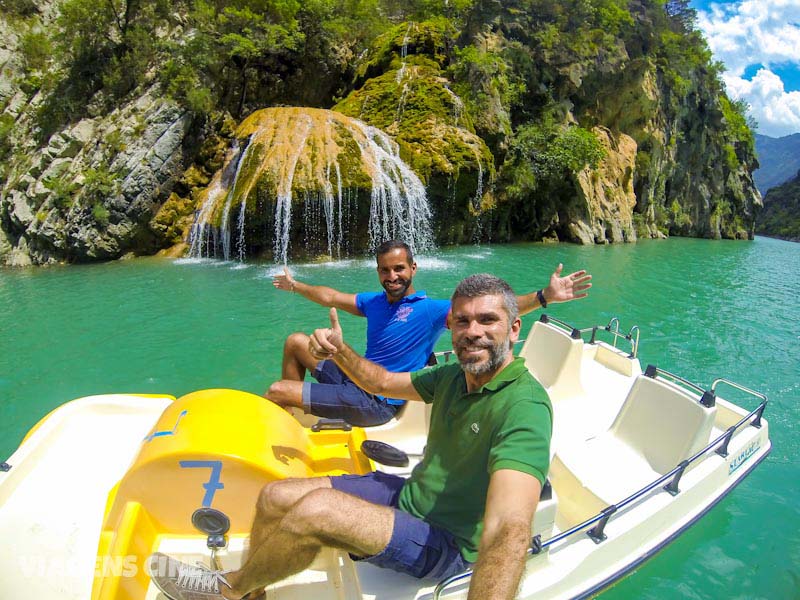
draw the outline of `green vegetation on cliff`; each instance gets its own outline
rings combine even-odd
[[[16,34],[18,97],[0,96],[0,186],[0,226],[12,243],[28,249],[36,236],[53,233],[81,209],[84,221],[166,246],[185,236],[201,190],[220,165],[235,122],[262,108],[280,106],[331,108],[386,131],[399,144],[401,156],[427,184],[439,242],[457,243],[493,235],[495,240],[555,239],[593,243],[670,235],[751,238],[759,201],[750,175],[755,167],[754,140],[744,103],[729,100],[688,0],[452,0],[448,2],[380,0],[115,0],[98,4],[90,0],[64,0],[55,8],[46,0],[0,0],[0,16]],[[141,132],[141,122],[100,126],[122,105],[135,114],[137,98],[146,93],[163,96],[193,117],[180,158],[184,175],[156,192],[154,202],[130,209],[135,222],[118,227],[126,207],[101,195],[118,193],[118,181],[127,181],[130,165],[109,166]],[[101,139],[82,173],[47,170],[55,139],[60,159],[70,154],[58,137],[89,118]],[[27,130],[46,157],[38,158],[19,133]],[[52,239],[35,243],[52,251]],[[36,213],[39,224],[28,222],[27,213]]]
[[[756,233],[779,238],[800,242],[800,171],[794,178],[780,185],[769,190],[764,200],[764,207],[756,219]]]

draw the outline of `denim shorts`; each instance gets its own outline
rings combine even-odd
[[[388,422],[395,414],[400,406],[387,403],[387,399],[367,393],[360,388],[331,360],[320,361],[311,375],[320,383],[307,382],[303,384],[302,397],[305,412],[324,418],[343,419],[353,425],[362,427],[378,425]]]
[[[373,472],[366,475],[353,475],[331,476],[330,480],[334,489],[359,497],[375,504],[394,507],[394,525],[390,541],[384,550],[375,555],[367,557],[351,556],[354,560],[362,560],[380,567],[387,568],[419,578],[443,579],[462,572],[473,565],[464,560],[452,535],[444,529],[430,524],[396,508],[400,492],[405,482],[405,478],[381,472]]]

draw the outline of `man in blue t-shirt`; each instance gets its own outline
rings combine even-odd
[[[404,242],[392,240],[383,243],[376,249],[377,271],[384,292],[347,294],[328,287],[310,285],[294,279],[285,267],[284,274],[273,277],[273,284],[276,288],[293,292],[325,307],[333,307],[367,319],[367,347],[364,357],[392,372],[418,371],[425,365],[437,341],[447,327],[450,301],[430,299],[423,290],[418,292],[413,288],[413,277],[417,269],[411,250]],[[321,360],[309,351],[309,335],[297,332],[288,337],[284,346],[281,380],[273,383],[265,394],[270,400],[284,407],[296,407],[316,416],[343,419],[356,426],[378,425],[391,420],[404,401],[370,394],[362,390],[330,360]],[[591,278],[583,269],[561,278],[562,265],[558,264],[546,288],[524,295],[517,296],[520,314],[526,314],[536,308],[587,296]],[[310,371],[317,382],[304,382],[306,371]]]

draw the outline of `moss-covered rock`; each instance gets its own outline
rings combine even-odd
[[[430,212],[423,183],[399,158],[397,144],[378,129],[335,111],[290,107],[279,107],[256,111],[241,123],[234,133],[234,143],[228,151],[223,167],[216,173],[209,186],[195,195],[197,216],[192,233],[192,254],[229,257],[267,254],[286,261],[290,245],[296,254],[331,255],[373,247],[387,237],[404,237],[415,250],[423,250],[431,245]]]
[[[376,42],[357,72],[356,83],[359,87],[336,105],[335,110],[360,119],[390,134],[400,147],[400,155],[426,183],[433,208],[436,238],[443,243],[457,243],[471,240],[477,223],[476,219],[493,201],[481,202],[483,191],[490,191],[495,175],[494,156],[484,140],[475,133],[472,115],[466,103],[454,90],[457,84],[451,79],[448,64],[455,33],[445,20],[433,22],[399,24]]]

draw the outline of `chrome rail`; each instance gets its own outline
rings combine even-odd
[[[763,399],[759,406],[691,457],[682,461],[670,471],[621,501],[608,506],[596,515],[577,525],[543,542],[536,536],[527,552],[528,560],[561,541],[595,525],[586,533],[597,545],[607,539],[603,529],[614,514],[639,500],[660,486],[665,491],[674,496],[680,493],[679,481],[688,466],[704,457],[712,451],[723,458],[727,457],[728,445],[734,434],[752,419],[751,426],[761,428],[761,419],[768,401],[765,395],[725,379],[716,379],[712,385],[711,394],[718,383],[724,383]],[[439,582],[434,590],[433,600],[439,600],[443,591],[453,584],[471,577],[474,570],[470,569]],[[688,382],[703,393],[702,389]],[[667,485],[661,485],[669,480]]]
[[[638,353],[640,334],[640,328],[636,325],[632,326],[627,334],[620,332],[619,325],[619,319],[613,316],[605,327],[597,326],[591,328],[592,332],[592,336],[589,343],[595,344],[597,331],[602,330],[612,335],[612,346],[617,349],[617,339],[622,338],[631,343],[631,351],[628,358],[636,358]]]
[[[602,330],[611,334],[613,338],[612,346],[617,349],[617,339],[622,338],[628,341],[631,345],[631,351],[628,358],[636,358],[638,353],[640,333],[640,328],[636,325],[632,326],[627,334],[620,332],[619,327],[619,319],[616,317],[612,317],[606,326],[597,325],[584,328],[577,328],[559,319],[557,319],[546,314],[542,314],[539,319],[540,322],[556,326],[568,333],[572,339],[583,339],[583,334],[591,332],[591,338],[588,343],[593,344],[596,342],[596,335],[598,330]],[[440,361],[439,359],[444,358],[444,363],[448,362],[455,353],[453,349],[435,352],[433,354],[437,365]],[[527,340],[523,339],[516,340],[515,345],[524,343]],[[432,366],[430,362],[428,366]]]
[[[759,392],[752,390],[741,385],[724,378],[715,379],[711,386],[711,391],[716,393],[716,388],[719,383],[723,383],[729,386],[744,392],[761,399],[762,401],[766,401],[767,397]]]
[[[678,383],[700,394],[707,392],[703,388],[692,382],[678,375],[649,364],[645,371],[646,376],[653,378],[657,375],[669,380],[674,383]]]

